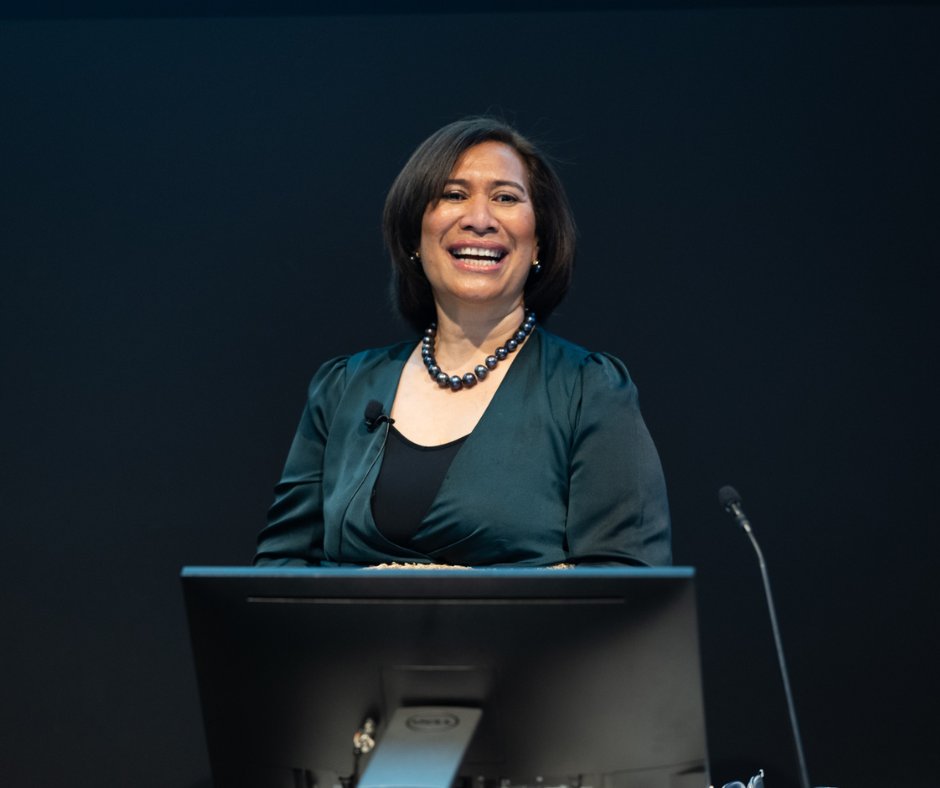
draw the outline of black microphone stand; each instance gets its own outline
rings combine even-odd
[[[769,614],[790,720],[798,762],[799,776],[801,788],[811,788],[794,703],[784,656],[783,646],[772,596],[768,572],[762,551],[753,532],[751,525],[742,508],[740,497],[734,489],[726,486],[719,491],[719,499],[726,511],[728,511],[747,534],[757,555],[767,603]]]

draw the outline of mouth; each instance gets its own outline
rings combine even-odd
[[[482,267],[493,266],[499,263],[508,254],[508,250],[501,246],[481,246],[466,244],[451,246],[448,250],[451,255],[465,264]]]

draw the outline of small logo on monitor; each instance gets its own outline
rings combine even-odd
[[[437,714],[429,713],[423,713],[419,714],[415,714],[407,718],[406,723],[407,727],[412,730],[422,732],[430,732],[447,730],[452,729],[458,726],[460,721],[456,715],[448,713]]]

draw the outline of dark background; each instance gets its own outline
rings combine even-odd
[[[549,326],[569,339],[624,357],[633,373],[670,485],[676,562],[697,566],[710,738],[715,784],[766,769],[769,788],[794,785],[795,767],[759,576],[749,543],[717,505],[716,488],[731,482],[743,493],[770,566],[813,783],[840,786],[936,786],[938,439],[936,412],[940,11],[931,5],[631,4],[621,10],[530,13],[531,4],[506,5],[511,13],[381,13],[364,3],[348,15],[302,15],[296,3],[259,17],[251,4],[136,17],[104,3],[81,14],[51,4],[6,12],[0,23],[0,268],[2,601],[0,780],[5,786],[198,786],[209,775],[177,573],[183,564],[247,564],[299,414],[309,376],[325,358],[409,336],[388,307],[379,217],[386,188],[414,146],[437,126],[466,114],[500,112],[556,155],[579,221],[582,239],[575,287]]]

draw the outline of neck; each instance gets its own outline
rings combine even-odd
[[[495,347],[503,343],[516,331],[524,318],[524,307],[521,301],[506,310],[448,310],[437,304],[437,326],[436,343],[437,357],[441,362],[452,363],[460,363],[473,359],[482,352],[484,355],[492,353]]]

